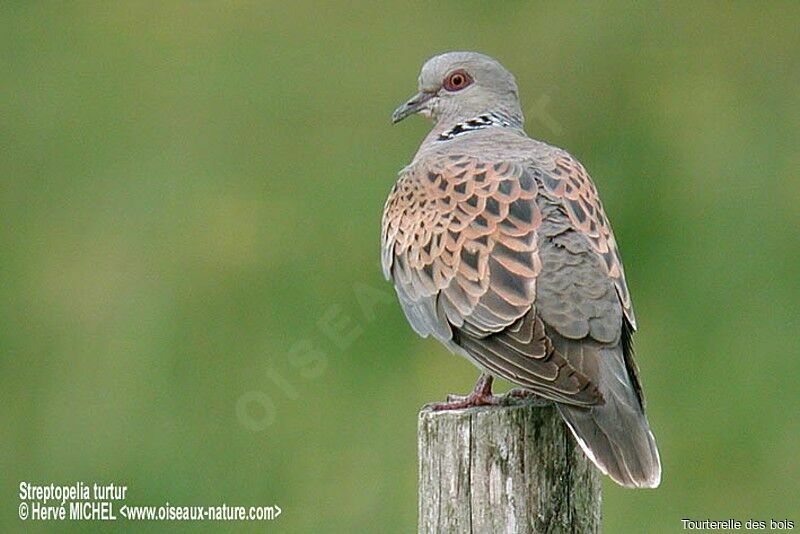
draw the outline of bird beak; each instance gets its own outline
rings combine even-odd
[[[395,110],[392,115],[392,123],[396,123],[413,114],[421,111],[426,108],[427,102],[437,94],[435,92],[421,91]]]

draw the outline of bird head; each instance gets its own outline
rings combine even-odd
[[[512,74],[493,58],[477,52],[448,52],[431,58],[423,65],[419,78],[418,93],[394,111],[391,120],[395,123],[413,114],[420,113],[431,118],[437,123],[445,121],[456,122],[490,112],[500,112],[512,117],[518,118],[522,123],[522,114],[519,102],[517,85]]]

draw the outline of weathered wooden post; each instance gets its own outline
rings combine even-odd
[[[419,533],[593,533],[601,531],[601,479],[599,473],[581,451],[553,406],[534,405],[529,402],[505,406],[483,407],[451,411],[435,411],[425,408],[419,414],[418,437],[419,459]]]

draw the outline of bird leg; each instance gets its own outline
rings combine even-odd
[[[503,396],[497,396],[492,394],[492,390],[493,376],[487,373],[482,373],[479,378],[472,392],[466,396],[448,395],[447,402],[436,403],[429,405],[430,409],[438,411],[461,409],[479,406],[494,405],[502,404],[503,400]]]

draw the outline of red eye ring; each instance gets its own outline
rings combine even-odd
[[[467,72],[462,69],[458,69],[447,75],[444,81],[443,86],[445,89],[452,92],[461,90],[470,85],[473,81],[472,77]]]

